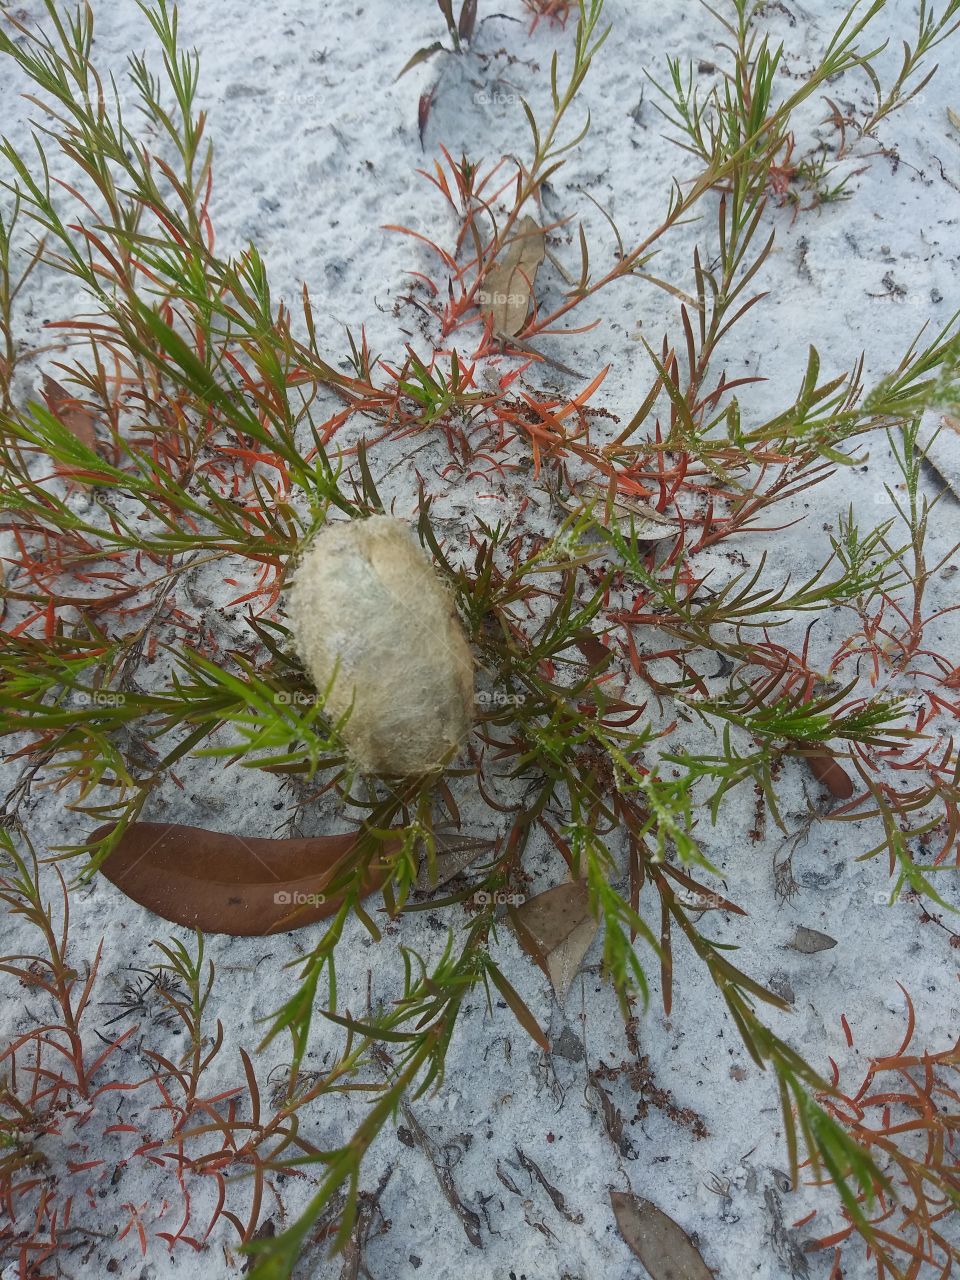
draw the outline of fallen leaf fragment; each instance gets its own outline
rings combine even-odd
[[[482,312],[491,316],[494,335],[512,337],[520,333],[526,324],[536,275],[545,255],[545,243],[543,230],[531,216],[525,215],[519,222],[513,238],[500,257],[487,271],[477,295]]]
[[[558,885],[508,910],[520,944],[548,976],[560,1003],[564,1002],[582,961],[598,930],[598,925],[590,910],[588,890],[582,880]]]
[[[452,1174],[446,1148],[440,1149],[431,1140],[407,1101],[401,1098],[400,1107],[408,1124],[406,1145],[420,1148],[430,1163],[438,1183],[448,1203],[458,1218],[469,1241],[476,1249],[482,1249],[481,1219],[477,1213],[466,1205],[461,1197]]]
[[[949,106],[947,109],[947,115],[951,124],[955,129],[960,130],[960,115]]]
[[[472,863],[482,854],[491,850],[495,842],[480,837],[447,835],[437,835],[435,839],[435,852],[434,865],[431,870],[430,860],[425,854],[420,864],[416,885],[418,891],[429,892],[447,883]]]
[[[92,450],[96,450],[95,417],[85,405],[47,374],[43,378],[42,394],[49,410],[80,442]]]
[[[575,643],[577,647],[590,664],[596,667],[605,666],[615,655],[615,651],[607,647],[597,635],[588,629],[584,629],[575,636]]]
[[[793,938],[787,945],[794,950],[807,954],[814,954],[824,950],[831,949],[837,945],[837,940],[826,934],[819,931],[802,926],[797,926]]]
[[[806,757],[810,768],[816,778],[836,797],[842,799],[848,799],[852,797],[855,789],[851,778],[831,754],[825,752]]]
[[[179,824],[137,822],[128,827],[102,867],[102,874],[130,898],[169,921],[207,932],[244,936],[260,936],[302,927],[334,914],[342,901],[339,895],[327,896],[323,890],[357,842],[357,833],[300,839],[274,839],[237,836]],[[385,867],[373,863],[362,890],[365,897],[384,881]],[[109,827],[94,832],[94,840],[108,834]]]
[[[654,1280],[714,1280],[713,1274],[688,1236],[671,1218],[650,1202],[632,1194],[611,1189],[610,1198],[618,1227],[627,1245],[641,1262]]]

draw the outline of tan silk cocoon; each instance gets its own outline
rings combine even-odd
[[[431,771],[455,753],[467,737],[473,714],[473,658],[450,595],[422,550],[410,525],[391,517],[379,516],[326,526],[308,547],[297,569],[288,594],[287,609],[296,648],[319,690],[323,690],[337,671],[325,708],[333,719],[354,705],[342,735],[362,769],[368,772],[411,776]]]

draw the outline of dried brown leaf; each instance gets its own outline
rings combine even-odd
[[[831,754],[825,752],[807,757],[808,764],[815,777],[835,796],[840,799],[850,799],[854,794],[854,784],[850,777],[842,767]]]
[[[49,410],[82,444],[95,451],[97,444],[95,429],[95,417],[82,401],[73,396],[60,384],[48,375],[43,376],[42,394]]]
[[[423,856],[416,883],[417,891],[429,892],[447,883],[482,855],[494,848],[494,841],[479,837],[452,835],[437,835],[435,839],[436,849],[432,876],[429,858]]]
[[[667,1215],[650,1202],[629,1193],[611,1190],[610,1197],[617,1224],[626,1243],[650,1274],[653,1280],[714,1280],[713,1275],[687,1234]]]
[[[595,667],[606,665],[614,655],[614,651],[606,646],[595,633],[585,630],[577,634],[575,641],[576,646],[591,665]]]
[[[326,896],[324,889],[358,841],[356,833],[301,839],[275,839],[244,837],[176,824],[137,822],[128,827],[102,867],[102,874],[132,899],[168,920],[207,932],[246,936],[259,936],[299,928],[336,913],[341,901],[340,895]],[[363,886],[364,895],[373,891],[386,878],[383,866],[375,864]],[[93,838],[107,834],[110,828],[101,828]]]
[[[626,1132],[624,1119],[622,1113],[616,1106],[611,1096],[604,1088],[597,1073],[587,1070],[589,1083],[598,1098],[603,1126],[607,1136],[625,1159],[635,1159],[636,1153]]]
[[[558,1000],[562,1004],[599,927],[590,910],[588,890],[581,880],[558,885],[511,909],[509,913],[520,944],[550,978]]]
[[[481,1221],[477,1213],[465,1204],[458,1191],[445,1150],[439,1150],[431,1140],[407,1101],[401,1098],[400,1106],[415,1144],[420,1147],[430,1163],[438,1183],[448,1203],[461,1222],[465,1235],[475,1248],[482,1249]]]
[[[520,333],[526,323],[537,272],[544,259],[545,243],[543,230],[531,216],[525,215],[519,222],[513,238],[500,257],[486,272],[478,297],[483,313],[491,316],[494,335],[512,337]]]
[[[556,1210],[570,1222],[576,1225],[583,1224],[583,1215],[570,1210],[562,1193],[550,1183],[536,1162],[523,1151],[518,1144],[515,1149],[521,1165],[529,1174],[537,1180],[549,1196]]]
[[[805,954],[812,954],[835,947],[837,944],[837,940],[822,932],[802,926],[797,926],[792,940],[787,944],[790,948]]]

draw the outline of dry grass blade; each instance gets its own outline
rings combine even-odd
[[[414,53],[401,70],[396,77],[396,81],[402,78],[405,74],[416,66],[428,60],[436,53],[444,49],[444,46],[441,41],[435,41],[430,45],[421,48]]]
[[[464,0],[458,22],[458,32],[460,39],[468,43],[474,35],[477,17],[478,0]]]
[[[462,1201],[458,1191],[445,1155],[446,1148],[437,1150],[413,1111],[405,1099],[401,1099],[400,1109],[409,1128],[400,1138],[408,1145],[419,1147],[430,1163],[438,1183],[449,1205],[459,1219],[469,1242],[476,1248],[482,1249],[481,1222],[480,1217]],[[389,1067],[383,1052],[375,1051],[374,1055],[386,1071]]]

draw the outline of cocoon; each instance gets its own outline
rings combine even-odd
[[[331,716],[339,716],[354,704],[342,734],[359,764],[366,772],[415,775],[432,770],[466,739],[473,713],[473,657],[449,595],[408,524],[392,517],[378,516],[324,527],[305,552],[289,589],[287,609],[297,651],[320,690],[337,674],[326,704]]]

